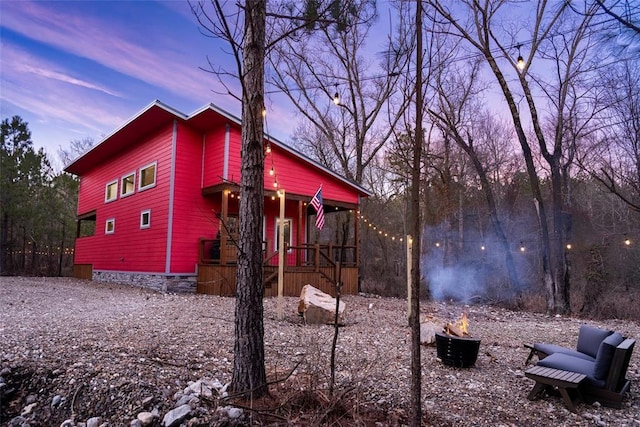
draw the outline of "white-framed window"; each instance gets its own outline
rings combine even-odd
[[[284,218],[284,241],[289,247],[292,246],[292,234],[291,232],[292,228],[292,222],[293,222],[291,218]],[[280,223],[280,219],[276,217],[275,222],[275,236],[274,238],[275,246],[274,250],[277,251],[279,250],[279,239]],[[287,250],[291,252],[291,249]]]
[[[154,187],[156,183],[156,176],[157,162],[153,162],[141,168],[139,172],[139,182],[138,187],[139,191]]]
[[[113,234],[115,231],[115,218],[110,218],[106,220],[105,225],[105,234]]]
[[[121,197],[127,196],[133,194],[135,190],[135,171],[125,175],[121,179],[121,186],[120,184]]]
[[[140,227],[141,229],[150,228],[151,220],[151,210],[142,210],[140,216]]]
[[[106,184],[105,191],[105,202],[108,202],[113,201],[117,199],[118,185],[118,181],[116,180]]]

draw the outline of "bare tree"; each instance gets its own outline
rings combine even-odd
[[[272,72],[270,83],[289,98],[301,115],[310,124],[299,127],[294,140],[304,151],[310,153],[318,160],[361,184],[364,172],[372,163],[405,113],[411,99],[406,93],[398,93],[398,87],[407,77],[407,71],[413,42],[404,28],[403,22],[398,23],[402,30],[388,41],[386,49],[375,61],[365,55],[365,45],[376,16],[375,3],[370,0],[351,1],[352,24],[347,27],[325,26],[311,32],[301,32],[294,37],[289,37],[276,47],[274,55],[270,57]]]
[[[592,176],[596,179],[608,190],[619,198],[632,210],[640,213],[640,72],[637,60],[619,62],[602,73],[602,86],[606,92],[603,102],[606,106],[605,112],[599,116],[599,132],[594,136],[597,140],[588,156],[589,160],[581,159],[581,166],[589,170]]]
[[[229,94],[234,94],[225,78],[237,78],[241,87],[241,96],[233,95],[242,100],[242,128],[241,197],[239,205],[239,225],[235,322],[234,365],[231,389],[240,394],[256,398],[268,392],[264,362],[263,292],[262,221],[264,206],[264,126],[262,113],[265,107],[265,58],[274,45],[299,31],[334,25],[347,25],[342,20],[348,10],[348,5],[341,2],[308,0],[302,4],[286,1],[274,3],[268,12],[266,0],[254,0],[232,5],[216,0],[211,1],[211,12],[204,0],[191,5],[192,10],[205,34],[228,42],[236,70],[227,70],[210,62],[211,70],[228,89]],[[270,33],[267,35],[267,19],[270,19]]]
[[[575,22],[566,16],[567,3],[553,7],[545,1],[538,2],[528,33],[533,37],[528,42],[529,54],[517,62],[513,50],[522,45],[502,31],[500,18],[512,3],[498,0],[488,0],[481,2],[464,0],[454,13],[440,1],[432,0],[433,19],[446,21],[445,31],[451,36],[463,40],[480,54],[488,64],[505,98],[523,154],[535,203],[539,218],[543,279],[547,293],[548,311],[567,312],[569,308],[570,277],[566,262],[564,245],[566,236],[562,188],[563,161],[567,148],[563,138],[566,127],[565,119],[573,102],[571,86],[592,64],[586,59],[590,46],[589,24],[593,14],[593,10]],[[545,160],[551,183],[551,210],[544,198],[540,183],[540,172],[536,166],[534,148],[530,143],[525,129],[524,120],[530,121],[533,131],[532,139],[537,142],[536,148]],[[553,64],[553,72],[540,77],[531,72],[537,61]],[[550,111],[549,116],[553,121],[552,132],[545,132],[543,112],[547,107]],[[521,91],[526,104],[528,114],[517,104],[517,90]],[[512,83],[510,73],[515,73],[518,85]],[[537,100],[540,95],[547,101],[546,105]]]
[[[505,256],[505,263],[511,285],[518,288],[518,278],[509,242],[498,211],[498,204],[489,177],[489,170],[490,164],[482,153],[482,146],[487,145],[487,140],[492,141],[495,137],[499,138],[504,135],[483,132],[483,127],[491,126],[491,115],[479,113],[481,106],[476,96],[482,89],[480,75],[480,61],[475,61],[470,66],[459,69],[452,67],[445,69],[434,80],[438,97],[438,107],[429,111],[431,115],[445,134],[450,136],[455,142],[468,156],[472,163],[484,194],[493,231],[500,245]],[[507,138],[503,143],[509,143]]]
[[[60,159],[65,167],[78,157],[86,152],[90,149],[95,145],[95,141],[92,137],[87,137],[82,139],[69,141],[69,147],[64,147],[60,146],[58,150],[58,155]]]

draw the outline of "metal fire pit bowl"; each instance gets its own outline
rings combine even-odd
[[[437,350],[437,357],[446,365],[463,368],[469,367],[474,365],[477,359],[480,343],[480,339],[468,337],[459,337],[438,332],[435,334]]]

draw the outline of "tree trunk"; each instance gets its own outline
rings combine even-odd
[[[421,158],[423,141],[422,118],[423,113],[422,86],[422,1],[418,0],[416,6],[416,106],[416,128],[413,152],[413,159],[411,175],[411,233],[413,239],[411,281],[411,309],[409,319],[411,331],[411,413],[409,422],[411,426],[417,427],[421,426],[422,417],[421,398],[421,359],[420,336],[420,287],[421,279],[420,268],[421,234],[420,196]]]
[[[241,81],[243,86],[242,105],[242,150],[241,173],[241,198],[239,204],[239,227],[235,321],[234,365],[231,387],[235,392],[241,393],[250,398],[257,398],[267,393],[264,348],[262,244],[262,222],[264,207],[264,160],[262,111],[264,106],[264,73],[266,0],[252,0],[245,2],[245,27],[243,51],[243,68]]]

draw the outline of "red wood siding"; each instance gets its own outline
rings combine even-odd
[[[93,270],[105,270],[151,272],[164,272],[168,218],[168,198],[170,181],[172,126],[169,126],[141,141],[131,141],[128,150],[106,160],[81,178],[78,214],[96,210],[96,231],[94,236],[80,238],[76,240],[75,264],[93,264]],[[139,192],[138,185],[140,168],[156,161],[156,186]],[[120,196],[120,177],[134,170],[136,171],[136,188],[134,194],[124,197]],[[104,203],[105,184],[118,178],[118,197],[114,202]],[[147,229],[140,229],[140,211],[151,209],[151,227]],[[110,218],[115,218],[115,233],[105,235],[105,221]]]
[[[242,146],[241,129],[233,123],[230,127],[230,140],[228,168],[228,175],[227,179],[232,182],[240,183],[241,179],[241,159],[240,154]]]
[[[226,126],[223,125],[218,129],[211,130],[206,133],[205,140],[205,149],[204,160],[205,166],[203,183],[203,187],[213,186],[222,182],[224,171],[224,155],[226,131]],[[229,158],[228,162],[227,179],[232,182],[240,183],[240,160],[241,138],[241,131],[239,127],[233,123],[229,122]]]
[[[178,131],[175,166],[176,168],[175,181],[171,259],[170,272],[176,274],[189,272],[195,273],[198,260],[198,246],[199,238],[214,239],[218,228],[218,221],[215,215],[220,209],[219,204],[208,198],[202,196],[200,185],[202,173],[202,135],[180,124]]]
[[[267,198],[264,205],[265,223],[265,228],[264,235],[268,244],[267,253],[270,254],[278,250],[275,246],[277,241],[276,236],[276,220],[280,214],[280,202],[278,198],[274,200]],[[291,242],[294,247],[297,241],[297,235],[298,205],[298,201],[285,201],[285,219],[292,219]],[[296,262],[296,256],[294,252],[287,255],[287,263],[293,266]],[[278,258],[275,258],[272,263],[277,265]],[[302,229],[304,231],[304,223]]]
[[[286,192],[303,195],[308,194],[310,200],[322,183],[323,189],[322,194],[324,199],[329,199],[352,203],[358,203],[358,193],[353,189],[347,188],[344,183],[324,172],[302,159],[295,157],[281,149],[274,147],[271,154],[267,155],[265,159],[265,188],[272,188],[274,178],[269,175],[269,170],[271,166],[271,160],[270,156],[273,156],[273,164],[277,179],[280,188],[284,188]]]
[[[205,188],[220,183],[223,176],[224,166],[225,125],[222,127],[208,131],[205,135],[204,160],[204,164],[205,164],[202,183]],[[197,185],[200,186],[200,181]]]

